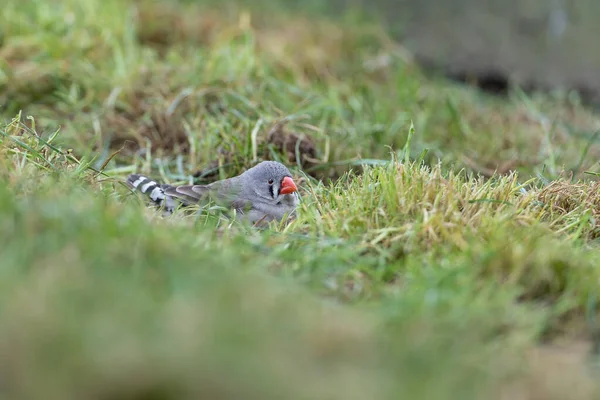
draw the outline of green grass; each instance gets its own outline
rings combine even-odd
[[[598,309],[600,188],[597,179],[599,114],[584,108],[572,94],[524,94],[514,89],[507,98],[495,98],[423,73],[404,50],[371,21],[351,15],[334,18],[273,7],[270,12],[248,2],[219,5],[177,1],[10,1],[0,11],[0,114],[0,364],[3,398],[179,399],[183,398],[340,399],[390,398],[441,399],[593,399],[598,395],[595,373]],[[289,165],[301,186],[302,205],[296,222],[259,231],[232,223],[214,211],[163,217],[122,184],[128,172],[140,171],[167,182],[204,182],[236,174],[261,159],[278,159]]]

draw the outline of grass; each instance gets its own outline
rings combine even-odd
[[[584,107],[573,94],[525,94],[515,89],[505,98],[493,97],[424,73],[378,24],[352,14],[335,18],[274,7],[267,14],[251,3],[218,4],[177,1],[108,1],[10,2],[2,8],[0,59],[0,254],[0,369],[5,377],[1,389],[5,398],[177,399],[182,398],[284,398],[563,399],[596,399],[597,290],[600,277],[598,248],[600,201],[597,173],[599,114]],[[301,187],[302,203],[297,221],[260,232],[229,222],[216,212],[166,217],[143,203],[121,183],[128,173],[140,171],[167,182],[205,182],[236,174],[261,159],[278,159],[291,166]]]

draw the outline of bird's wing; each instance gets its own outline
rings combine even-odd
[[[231,178],[215,182],[209,185],[211,192],[211,196],[215,197],[217,202],[224,204],[242,214],[253,207],[252,201],[245,196],[242,191],[241,179],[238,175],[238,177]]]
[[[238,183],[235,179],[226,179],[206,185],[184,185],[172,187],[165,190],[165,194],[181,199],[190,203],[197,203],[209,197],[217,203],[228,207],[239,208],[247,203],[238,198],[240,190]]]
[[[203,190],[202,191],[203,185],[184,185],[180,186],[172,186],[164,190],[167,195],[180,199],[190,204],[198,203],[209,192],[208,188]]]

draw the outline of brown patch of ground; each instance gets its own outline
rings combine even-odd
[[[265,152],[268,153],[268,148],[271,147],[283,156],[287,162],[291,164],[300,165],[303,169],[310,168],[318,163],[317,157],[316,146],[310,137],[287,129],[283,123],[276,123],[269,131],[266,138],[266,142],[267,148]]]
[[[192,90],[186,93],[180,89],[168,87],[160,84],[148,77],[145,83],[140,84],[138,88],[128,95],[124,101],[107,110],[101,119],[103,133],[110,138],[110,147],[115,149],[124,147],[125,152],[134,152],[141,148],[146,148],[149,144],[153,152],[160,151],[170,153],[187,154],[190,144],[188,134],[185,127],[186,119],[204,113],[212,114],[225,112],[218,96],[211,93],[204,93],[201,101],[197,101]]]
[[[125,147],[125,152],[133,152],[140,148],[144,148],[149,143],[153,152],[159,149],[171,152],[187,152],[189,145],[183,122],[186,112],[185,107],[179,108],[172,111],[161,101],[138,92],[134,93],[133,100],[127,108],[116,108],[106,113],[103,119],[103,131],[111,137],[111,148]]]

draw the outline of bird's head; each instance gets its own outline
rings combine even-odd
[[[246,189],[256,194],[262,200],[271,203],[277,203],[288,200],[297,199],[297,188],[287,167],[278,162],[272,161],[264,161],[249,169],[242,174],[243,183]]]

